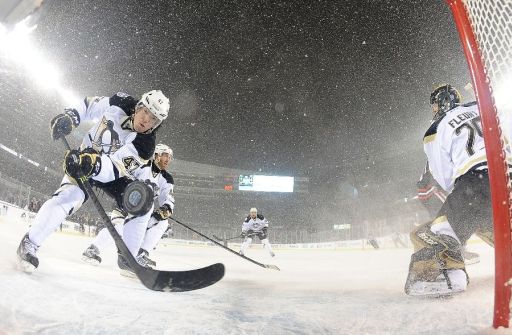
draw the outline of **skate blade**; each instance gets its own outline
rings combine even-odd
[[[24,260],[21,260],[20,258],[18,265],[19,263],[19,268],[24,272],[28,274],[32,274],[35,271],[36,267],[29,262]]]
[[[465,266],[466,265],[472,265],[480,262],[480,259],[478,258],[475,258],[471,259],[464,259]]]
[[[81,258],[83,262],[94,266],[99,266],[100,264],[100,262],[98,260],[84,256],[81,257],[83,258]]]

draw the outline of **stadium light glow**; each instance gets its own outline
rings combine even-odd
[[[15,64],[22,66],[37,85],[47,90],[55,91],[66,104],[72,104],[79,101],[78,97],[71,91],[64,86],[61,81],[61,74],[57,67],[46,59],[39,50],[39,48],[33,44],[30,38],[30,34],[37,26],[27,26],[28,17],[15,25],[13,29],[9,30],[0,24],[0,56],[7,59]]]
[[[507,71],[500,74],[499,80],[495,80],[495,85],[492,85],[493,95],[495,104],[498,110],[507,108],[508,109],[512,109],[512,95],[510,89],[512,86],[512,71]]]

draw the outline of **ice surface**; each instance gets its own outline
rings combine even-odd
[[[160,268],[177,269],[195,268],[215,262],[223,262],[226,266],[226,276],[221,282],[202,290],[184,293],[150,292],[135,280],[120,276],[115,265],[114,248],[103,254],[104,261],[98,268],[81,262],[80,255],[92,240],[87,237],[58,233],[53,234],[39,250],[40,266],[31,276],[16,269],[16,246],[28,227],[26,223],[13,216],[0,216],[0,334],[273,334],[436,334],[512,334],[510,330],[491,330],[493,303],[493,250],[482,244],[472,244],[469,249],[481,253],[481,262],[467,268],[472,279],[467,292],[451,299],[419,299],[406,296],[403,289],[410,253],[408,249],[334,251],[320,250],[276,250],[276,258],[271,258],[259,244],[248,250],[247,255],[265,263],[274,263],[281,268],[281,272],[260,268],[217,247],[181,246],[161,243],[152,255]]]

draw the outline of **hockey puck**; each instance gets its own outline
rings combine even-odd
[[[130,214],[138,216],[138,215],[142,215],[148,212],[153,204],[154,194],[153,190],[150,186],[145,183],[141,181],[132,181],[126,188],[123,194],[123,206],[126,211]]]

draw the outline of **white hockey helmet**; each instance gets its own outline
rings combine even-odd
[[[143,94],[141,100],[140,98],[139,104],[140,104],[148,108],[148,109],[159,121],[157,126],[168,117],[170,107],[170,103],[168,98],[159,90],[153,90]]]
[[[251,208],[250,211],[250,213],[257,213],[257,208]]]
[[[173,157],[173,152],[171,148],[164,144],[161,143],[157,144],[155,148],[154,155],[161,155],[165,153],[169,154],[170,157]]]

